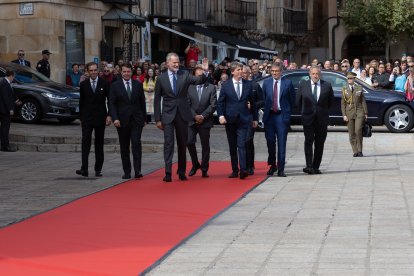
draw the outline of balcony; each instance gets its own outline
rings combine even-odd
[[[154,17],[169,17],[181,20],[181,21],[202,22],[206,21],[206,0],[151,0],[151,15]]]
[[[269,20],[267,26],[270,33],[288,35],[299,36],[304,35],[307,31],[307,15],[306,11],[302,10],[295,10],[277,7],[277,8],[268,9],[267,14]]]
[[[227,0],[225,3],[225,25],[238,29],[253,29],[253,30],[257,29],[257,5],[256,1],[248,1],[250,2],[239,0]]]

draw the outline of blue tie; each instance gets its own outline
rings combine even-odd
[[[175,72],[171,73],[173,74],[173,91],[176,96],[177,94],[177,77]]]

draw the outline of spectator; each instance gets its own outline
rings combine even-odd
[[[196,62],[199,60],[199,56],[202,52],[198,45],[194,40],[190,40],[188,45],[186,49],[184,51],[186,55],[186,67],[189,67],[190,65],[190,60],[195,60]]]
[[[385,70],[388,74],[392,74],[393,72],[393,68],[390,62],[386,62],[388,63],[385,63]]]
[[[193,72],[197,64],[196,60],[192,59],[190,59],[188,63],[187,69],[191,75],[192,73],[193,75]]]
[[[24,50],[18,50],[17,57],[17,59],[10,62],[18,64],[25,66],[31,67],[31,65],[30,61],[26,60],[25,59],[25,54]]]
[[[350,65],[348,60],[347,59],[343,59],[345,60],[342,60],[341,65],[341,72],[345,74],[346,75],[350,68]]]
[[[367,76],[367,71],[364,69],[362,69],[360,73],[360,75],[359,79],[372,86],[372,83],[370,78],[368,77]]]
[[[311,65],[318,65],[319,62],[317,58],[314,58],[311,63]]]
[[[154,90],[157,78],[154,73],[154,69],[150,68],[149,67],[147,75],[144,80],[143,85],[143,87],[145,95],[146,106],[147,114],[147,123],[151,123],[153,122],[152,118],[154,113]]]
[[[375,67],[371,66],[370,66],[368,70],[368,78],[370,78],[372,84],[373,83],[374,83],[376,79],[377,74],[376,71]]]
[[[341,71],[341,68],[339,62],[334,62],[333,66],[333,70],[336,71]]]
[[[323,69],[324,68],[326,70],[332,70],[331,60],[330,62],[330,60],[326,60],[324,63]]]
[[[385,65],[384,63],[380,63],[378,67],[378,74],[376,78],[373,82],[373,87],[378,88],[389,89],[390,87],[390,81],[389,83],[390,74],[385,71]]]
[[[356,74],[357,78],[360,78],[361,70],[364,68],[361,65],[360,60],[357,58],[356,57],[353,61],[353,66],[351,70],[350,71]]]
[[[399,66],[395,66],[389,79],[390,83],[393,83],[394,87],[394,90],[402,92],[405,92],[405,83],[407,78],[405,74],[402,74],[401,69]]]
[[[136,66],[133,72],[132,80],[133,78],[133,80],[137,80],[142,83],[143,83],[143,82],[145,78],[144,73],[143,75],[143,70],[140,66]]]
[[[66,84],[71,86],[78,87],[80,86],[81,73],[79,69],[79,65],[77,64],[73,64],[72,67],[71,71],[69,73],[66,77]]]
[[[289,67],[288,65],[288,70],[294,70],[298,69],[298,66],[296,62],[290,62]],[[271,69],[271,64],[270,67]]]
[[[409,64],[409,75],[405,84],[405,88],[406,98],[407,101],[412,102],[414,99],[414,63],[412,62],[410,63]]]
[[[408,66],[406,61],[402,61],[401,64],[401,71],[403,75],[404,73],[407,77],[409,74]]]
[[[105,68],[104,66],[103,74],[102,78],[110,85],[112,84],[113,80],[113,76],[111,68],[110,69],[107,65]]]
[[[262,75],[259,71],[259,62],[256,58],[253,62],[253,64],[251,68],[252,72],[252,80],[258,79],[262,77]]]

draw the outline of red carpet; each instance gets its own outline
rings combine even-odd
[[[172,183],[163,183],[164,168],[146,176],[142,179],[129,181],[21,222],[0,230],[0,275],[54,275],[138,275],[153,264],[218,213],[233,203],[258,184],[266,177],[266,166],[264,162],[257,164],[256,174],[244,180],[226,178],[230,171],[230,162],[211,162],[210,167],[210,178],[201,178],[201,171],[184,183],[174,176]]]

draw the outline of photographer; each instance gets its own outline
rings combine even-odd
[[[198,45],[199,44],[196,44],[194,40],[190,40],[190,41],[187,47],[184,52],[185,52],[186,56],[186,66],[189,67],[190,65],[190,60],[193,60],[197,62],[199,60],[199,56],[202,52]]]
[[[398,66],[397,66],[393,68],[393,69],[389,79],[390,83],[393,85],[393,89],[401,92],[405,92],[405,90],[404,86],[407,78],[406,75],[401,73],[401,68]]]

